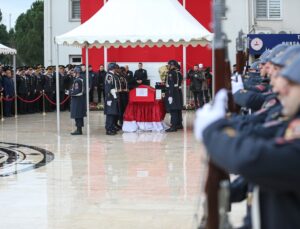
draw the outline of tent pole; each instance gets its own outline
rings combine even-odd
[[[187,84],[186,80],[187,76],[187,57],[186,48],[187,47],[183,46],[183,80],[184,84],[183,93],[184,98],[183,103],[184,101],[184,106],[188,105],[187,104]],[[186,0],[183,0],[183,6],[186,10]]]
[[[108,57],[107,53],[107,49],[108,48],[104,47],[104,68],[107,72],[107,61]],[[107,2],[107,0],[104,0],[104,6]]]
[[[57,133],[59,137],[60,135],[60,96],[59,91],[60,93],[59,86],[59,55],[59,47],[57,43],[56,46],[56,104],[57,120]]]
[[[216,81],[215,76],[215,66],[216,68],[215,63],[215,47],[214,40],[213,38],[212,45],[212,92],[211,99],[213,99],[215,94],[215,85]]]
[[[16,54],[14,54],[13,57],[13,65],[14,77],[13,75],[14,79],[14,88],[15,104],[15,118],[17,118],[17,111],[18,113],[17,108],[17,87],[16,80],[17,82],[16,75]]]
[[[184,86],[183,90],[184,102],[184,106],[188,105],[187,104],[187,84],[186,80],[187,76],[187,58],[186,47],[183,47],[183,79],[184,85],[182,86]]]
[[[89,120],[90,122],[89,117],[89,90],[90,86],[89,88],[89,66],[88,68],[89,64],[89,54],[88,45],[86,45],[86,97],[87,113],[87,133],[88,135],[90,130],[89,127],[90,129],[89,123],[90,125]]]

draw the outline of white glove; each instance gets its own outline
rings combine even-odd
[[[195,138],[200,142],[203,138],[203,131],[211,124],[220,119],[225,117],[226,113],[226,109],[228,101],[228,97],[227,92],[225,89],[221,89],[216,95],[213,104],[206,104],[201,110],[201,108],[197,110],[196,114],[196,118],[194,122],[194,132]]]
[[[68,95],[70,94],[69,90],[65,90],[65,94]]]
[[[116,90],[115,89],[111,89],[110,93],[112,94],[114,99],[117,99]]]
[[[172,97],[168,97],[168,101],[170,105],[171,104],[173,103],[173,98]]]
[[[110,106],[112,105],[112,101],[107,101],[107,105]]]
[[[232,89],[232,93],[234,94],[238,91],[244,89],[244,87],[241,75],[237,74],[230,79],[232,79],[231,83]]]

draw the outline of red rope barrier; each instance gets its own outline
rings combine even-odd
[[[57,103],[52,100],[45,94],[45,98],[53,105],[57,105],[55,104]],[[59,104],[62,105],[67,102],[70,97],[71,96],[68,96]]]
[[[3,101],[10,102],[15,100],[15,97],[9,98],[7,98],[3,97],[3,99],[2,97]]]
[[[68,96],[59,104],[62,105],[67,102],[70,97],[71,96]]]
[[[19,96],[18,95],[18,99],[25,103],[33,103],[39,100],[42,96],[42,94],[40,95],[35,99],[33,100],[28,100],[24,99]]]
[[[49,103],[53,104],[51,105],[56,105],[56,103],[51,100],[46,94],[44,94],[46,99],[50,102]]]

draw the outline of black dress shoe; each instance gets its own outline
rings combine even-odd
[[[168,129],[164,132],[177,132],[177,129],[172,127]]]
[[[108,130],[107,132],[106,130],[106,135],[111,135],[109,136],[116,135],[116,133],[117,132],[113,131]]]
[[[183,125],[180,125],[176,126],[176,129],[179,130],[184,129]]]
[[[76,131],[72,132],[71,135],[82,135],[82,129],[81,128],[77,128]]]

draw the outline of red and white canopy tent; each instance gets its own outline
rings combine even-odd
[[[212,43],[213,35],[206,29],[176,0],[109,0],[96,14],[83,24],[69,32],[54,38],[57,46],[57,53],[59,50],[58,45],[65,45],[85,48],[86,52],[86,74],[88,78],[88,49],[94,47],[100,48],[103,47],[107,48],[112,47],[143,47],[147,46],[152,47],[156,46],[160,47],[165,46],[169,47],[173,46],[177,47],[181,46],[186,47],[190,45],[195,47],[199,45],[204,46]],[[59,101],[59,93],[57,93],[57,124],[58,132],[60,132]],[[87,126],[89,130],[89,109],[87,109]],[[186,72],[186,60],[183,67],[184,73]],[[87,106],[89,105],[89,96],[87,92]],[[186,83],[184,86],[184,95],[186,95]],[[87,79],[87,91],[89,87],[89,82]],[[124,12],[126,12],[126,16],[124,18]],[[57,64],[57,73],[58,71],[58,62]],[[105,65],[108,63],[105,60]]]
[[[16,81],[16,58],[17,50],[6,46],[1,44],[0,45],[0,54],[7,55],[12,55],[13,57],[13,62],[14,78],[15,95],[15,117],[17,117],[17,98]]]

